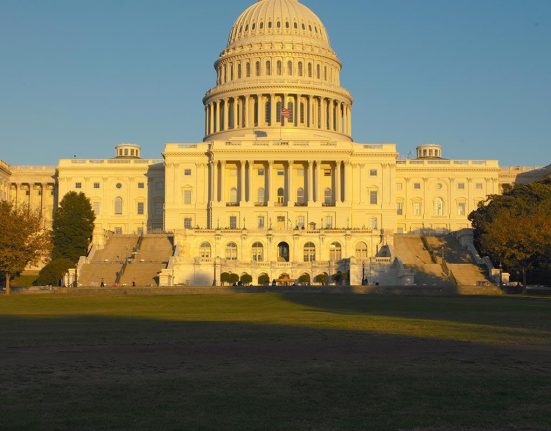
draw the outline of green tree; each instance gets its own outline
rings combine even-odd
[[[25,269],[29,264],[36,264],[48,254],[51,246],[50,239],[50,233],[44,226],[43,220],[39,212],[31,210],[27,206],[19,207],[7,202],[0,202],[0,270],[3,274],[5,279],[6,294],[10,294],[10,284],[11,276],[19,273]]]
[[[83,193],[70,192],[65,195],[54,213],[53,222],[53,241],[52,260],[63,258],[69,259],[74,266],[77,263],[80,257],[87,255],[89,245],[93,235],[95,216],[89,200]]]
[[[239,282],[239,276],[237,274],[231,273],[229,275],[229,283],[233,285]]]
[[[39,286],[43,286],[50,285],[57,286],[59,282],[67,272],[69,268],[73,267],[73,263],[69,259],[65,258],[59,258],[53,260],[46,265],[40,272],[37,279],[35,280],[33,284]]]
[[[252,284],[253,279],[251,275],[244,273],[246,274],[242,274],[240,280],[242,284],[247,286],[248,285]]]
[[[310,284],[311,279],[309,274],[303,274],[298,278],[298,282],[301,284]]]
[[[475,230],[475,244],[482,255],[489,255],[494,263],[501,264],[508,271],[522,273],[522,280],[525,286],[527,282],[527,275],[530,270],[539,270],[551,267],[551,180],[547,179],[533,184],[517,186],[507,191],[502,196],[492,196],[469,216]]]
[[[230,273],[225,272],[220,275],[220,280],[223,286],[226,283],[230,283]]]
[[[314,278],[314,280],[315,282],[323,285],[327,285],[328,283],[329,278],[327,273],[323,273],[318,275]]]
[[[269,285],[270,283],[270,278],[268,275],[264,274],[263,274],[259,276],[258,281],[259,284],[264,286],[265,285]]]

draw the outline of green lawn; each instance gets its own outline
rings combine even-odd
[[[319,294],[258,294],[254,295],[159,297],[79,297],[23,296],[0,297],[0,430],[360,430],[364,431],[421,430],[551,430],[551,300],[543,298],[469,297],[390,297]]]

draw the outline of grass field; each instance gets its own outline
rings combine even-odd
[[[551,430],[551,300],[542,298],[434,297],[388,297],[310,294],[259,294],[251,295],[160,297],[87,297],[22,296],[0,297],[0,430],[357,430],[367,431],[418,430]]]

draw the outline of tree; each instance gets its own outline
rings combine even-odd
[[[74,266],[77,263],[80,257],[87,255],[89,245],[93,235],[95,216],[89,200],[83,193],[70,192],[65,195],[54,213],[53,222],[53,241],[52,260],[63,258],[69,259]]]
[[[230,283],[230,273],[225,272],[223,273],[222,273],[220,277],[220,282],[221,280],[222,285],[224,285],[224,283]]]
[[[43,286],[50,285],[57,286],[59,282],[67,272],[69,268],[73,267],[73,263],[69,259],[65,258],[58,258],[49,262],[39,273],[38,277],[33,284],[39,286]]]
[[[308,274],[303,274],[298,278],[298,282],[301,284],[306,285],[310,284],[310,275]]]
[[[318,275],[314,278],[314,280],[315,282],[325,286],[326,285],[327,285],[329,278],[327,273],[323,273]]]
[[[271,284],[270,283],[270,278],[267,274],[263,274],[258,277],[258,281],[259,285],[263,285],[263,286]]]
[[[337,285],[341,284],[341,283],[343,280],[343,276],[342,272],[338,271],[338,272],[332,275],[331,277],[332,279],[335,283]]]
[[[18,207],[8,202],[0,202],[0,271],[4,274],[5,278],[6,294],[11,294],[10,283],[11,276],[21,272],[30,264],[36,264],[49,253],[51,244],[50,241],[50,233],[44,226],[43,219],[38,211],[34,211],[25,206]]]
[[[238,283],[239,280],[239,276],[237,274],[231,273],[229,275],[229,283],[232,285]]]
[[[248,285],[252,284],[253,279],[251,275],[244,273],[246,274],[242,274],[240,280],[243,285]]]

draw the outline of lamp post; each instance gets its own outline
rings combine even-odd
[[[213,278],[212,287],[216,287],[217,285],[216,267],[217,262],[217,258],[215,258],[213,262]]]

